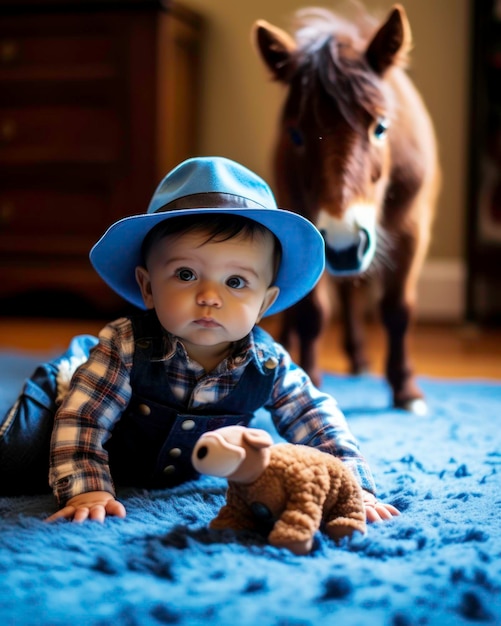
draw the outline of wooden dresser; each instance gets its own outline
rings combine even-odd
[[[105,312],[117,309],[120,302],[96,275],[87,258],[91,247],[113,220],[145,210],[151,194],[162,176],[181,160],[196,154],[202,29],[201,18],[175,2],[148,0],[52,0],[0,0],[0,315],[3,300],[25,294],[34,294],[33,306],[38,309],[45,298],[57,299],[64,311],[64,301],[76,296],[84,305]]]

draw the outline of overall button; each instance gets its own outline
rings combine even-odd
[[[146,416],[150,415],[151,413],[151,409],[148,405],[144,404],[140,404],[138,407],[139,412],[143,415]]]
[[[172,475],[176,470],[175,466],[173,465],[167,465],[163,470],[163,474],[166,475]]]
[[[271,357],[267,359],[268,360],[264,363],[264,367],[267,369],[271,370],[275,369],[278,365],[278,359],[275,357]]]
[[[181,427],[182,430],[187,431],[192,430],[195,426],[195,421],[190,419],[189,419],[182,422]]]
[[[181,456],[182,452],[180,448],[172,448],[169,452],[169,456],[173,458],[177,458]]]

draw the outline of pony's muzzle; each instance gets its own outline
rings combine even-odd
[[[366,256],[370,250],[370,233],[364,229],[360,229],[356,236],[357,241],[345,248],[339,249],[333,248],[328,244],[325,231],[320,231],[326,243],[325,251],[326,255],[326,269],[330,274],[342,276],[355,275],[362,273],[366,270],[372,259],[368,260]]]
[[[355,203],[346,210],[341,218],[335,217],[324,210],[320,210],[317,221],[317,226],[325,242],[326,264],[327,271],[333,276],[358,276],[367,270],[373,259],[376,246],[375,206],[365,203]]]

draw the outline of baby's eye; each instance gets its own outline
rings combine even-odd
[[[247,282],[241,277],[237,276],[233,276],[229,278],[228,279],[226,283],[230,288],[235,289],[241,289],[247,285]]]
[[[196,275],[195,274],[191,269],[187,268],[181,268],[177,270],[176,271],[176,276],[182,281],[189,282],[187,281],[192,281],[196,279]]]

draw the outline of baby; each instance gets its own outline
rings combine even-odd
[[[203,432],[230,425],[248,425],[259,408],[267,409],[279,434],[289,442],[312,446],[339,457],[353,472],[363,489],[367,521],[379,521],[399,514],[393,506],[376,501],[373,476],[334,398],[318,390],[281,345],[257,325],[264,316],[283,311],[307,295],[321,276],[324,266],[324,243],[315,226],[301,216],[278,208],[269,186],[254,173],[235,162],[219,157],[189,159],[172,170],[157,187],[146,213],[125,218],[112,225],[91,251],[90,258],[97,272],[111,288],[142,311],[107,324],[97,338],[77,337],[66,354],[37,370],[0,426],[0,479],[21,493],[32,476],[41,476],[49,463],[49,481],[60,508],[49,520],[65,518],[80,522],[89,519],[103,521],[107,515],[126,517],[125,507],[116,497],[116,485],[164,488],[198,477],[191,463],[192,447]],[[11,451],[24,449],[22,470]],[[64,379],[72,379],[66,390]]]

